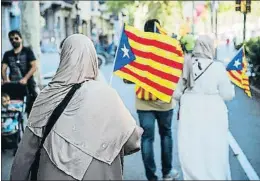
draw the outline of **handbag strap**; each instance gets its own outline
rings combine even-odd
[[[213,63],[212,61],[204,70],[199,76],[194,79],[194,81],[195,81],[203,75],[206,71]]]
[[[41,150],[46,139],[53,127],[59,118],[62,113],[65,109],[76,91],[78,89],[81,87],[81,84],[75,84],[70,90],[60,104],[56,107],[48,120],[48,121],[44,130],[43,136],[41,140],[40,144],[36,153],[34,161],[31,167],[31,180],[37,180],[37,172],[38,174],[39,164],[40,160]]]
[[[195,81],[201,77],[206,71],[213,63],[212,61],[204,70],[199,76],[194,79],[194,81]],[[188,87],[186,87],[183,92],[184,93]]]

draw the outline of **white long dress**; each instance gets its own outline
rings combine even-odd
[[[177,88],[174,95],[175,99],[180,99],[180,115],[178,133],[178,149],[181,166],[183,172],[184,180],[231,180],[229,160],[228,129],[228,110],[223,100],[230,100],[235,96],[234,88],[229,79],[223,65],[215,61],[195,83],[194,87],[190,90],[186,90],[184,94],[182,94],[183,89],[179,85]],[[209,63],[204,60],[200,62]],[[182,84],[180,80],[179,84]]]

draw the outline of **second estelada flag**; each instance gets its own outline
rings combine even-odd
[[[246,76],[247,68],[247,64],[244,50],[244,46],[242,46],[237,52],[235,56],[233,58],[228,65],[226,69],[228,73],[228,75],[230,79],[234,84],[243,89],[248,96],[251,97],[251,93],[249,83],[249,79],[247,75]]]
[[[183,57],[183,53],[178,41],[168,36],[155,33],[141,31],[133,27],[126,25],[124,25],[122,32],[120,41],[115,59],[114,73],[121,78],[126,79],[140,86],[161,100],[169,103],[176,88],[179,79],[182,73],[183,63],[184,59]]]

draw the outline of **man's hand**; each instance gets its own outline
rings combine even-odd
[[[28,80],[26,79],[28,78],[23,78],[18,82],[24,85],[26,85]]]
[[[134,84],[134,83],[128,80],[124,79],[123,78],[123,82],[127,84]]]
[[[24,85],[27,84],[28,81],[33,75],[37,69],[36,62],[36,60],[33,61],[29,64],[31,64],[31,68],[27,74],[20,80],[20,83]]]
[[[15,108],[11,108],[8,110],[13,111],[19,111],[19,109]]]
[[[6,63],[2,63],[2,68],[1,73],[3,81],[3,84],[8,82],[8,78],[9,79],[7,75],[7,71],[8,65]]]

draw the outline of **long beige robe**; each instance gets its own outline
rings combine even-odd
[[[20,144],[19,149],[15,157],[11,171],[11,176],[10,180],[29,180],[29,172],[30,166],[34,159],[34,154],[36,153],[38,146],[40,142],[40,138],[31,132],[30,129],[26,128],[25,131],[22,142]],[[98,160],[94,158],[93,159],[84,175],[83,180],[122,180],[123,176],[122,159],[119,154],[112,163],[111,165]],[[72,177],[59,169],[53,164],[44,148],[43,148],[40,160],[40,165],[38,173],[38,180],[77,180]],[[129,139],[124,146],[124,151],[126,155],[134,153],[140,150],[140,140],[141,132],[139,132],[137,127]]]

